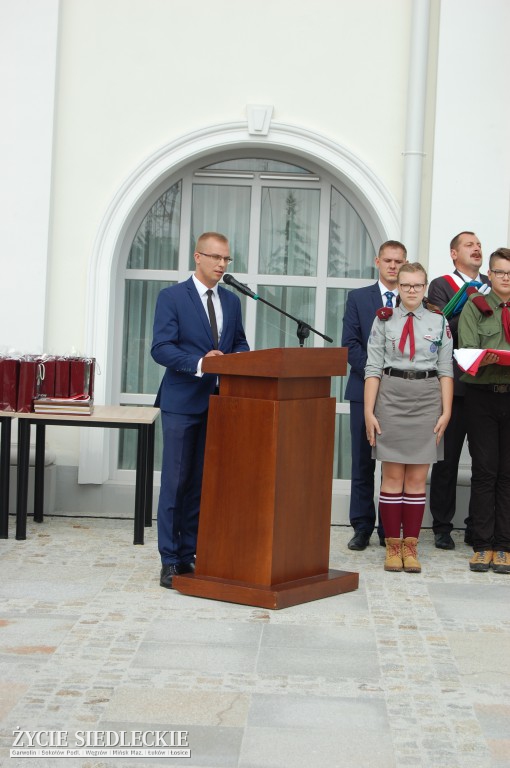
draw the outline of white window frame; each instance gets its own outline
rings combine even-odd
[[[279,158],[288,154],[296,164],[321,168],[336,180],[335,186],[350,191],[350,199],[370,232],[374,245],[400,233],[400,209],[390,192],[376,175],[358,158],[343,147],[317,134],[295,126],[272,124],[268,137],[250,137],[243,122],[210,127],[176,140],[151,156],[134,171],[118,191],[106,212],[96,237],[90,266],[87,295],[86,348],[93,350],[103,373],[97,380],[95,394],[97,403],[117,403],[120,389],[119,341],[122,337],[119,325],[123,314],[120,310],[124,295],[119,284],[119,272],[123,272],[128,250],[138,227],[148,209],[169,186],[180,170],[199,158],[202,165],[207,165],[206,155],[212,162],[222,155],[253,156],[259,149],[265,157],[276,153]],[[111,454],[109,430],[81,430],[81,446],[79,472],[79,483],[101,483],[116,474],[116,461]],[[178,279],[184,279],[189,273],[189,269],[178,269]],[[352,288],[371,282],[352,279]],[[345,287],[349,281],[338,279],[340,287]],[[318,300],[316,313],[321,310]],[[184,252],[189,252],[186,242]],[[334,278],[329,284],[334,288]]]

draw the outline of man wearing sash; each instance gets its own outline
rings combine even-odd
[[[433,529],[436,547],[442,549],[455,549],[455,544],[451,534],[456,507],[456,493],[459,462],[467,430],[464,409],[464,400],[466,385],[461,381],[459,367],[454,359],[454,393],[451,418],[444,436],[444,460],[433,465],[431,476],[430,499],[430,508],[433,519]],[[454,349],[458,349],[458,326],[460,314],[468,296],[465,290],[472,285],[483,293],[490,291],[490,285],[488,277],[479,273],[483,258],[480,241],[474,232],[464,231],[454,237],[450,244],[450,253],[453,263],[453,272],[437,278],[431,281],[428,292],[428,298],[431,303],[442,309],[448,320],[453,335]],[[472,544],[469,514],[466,520],[465,543]]]

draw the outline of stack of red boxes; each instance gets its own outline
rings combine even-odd
[[[34,356],[28,355],[19,357],[9,356],[0,356],[0,410],[24,413],[33,412],[92,413],[93,405],[93,392],[95,372],[95,359],[76,356]]]

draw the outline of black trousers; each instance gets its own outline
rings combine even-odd
[[[473,547],[475,551],[486,549],[510,551],[510,393],[494,393],[475,385],[468,385],[465,401],[468,437],[472,459],[472,475],[470,509],[473,537]]]
[[[432,466],[429,503],[431,514],[433,518],[433,533],[449,533],[453,528],[453,519],[455,515],[458,472],[460,458],[467,431],[467,426],[465,414],[465,398],[461,396],[454,396],[453,401],[451,418],[443,438],[444,442],[444,460],[436,463]],[[470,528],[470,519],[468,514],[465,520],[466,528]]]
[[[371,455],[372,449],[366,437],[366,433],[363,402],[350,401],[351,456],[352,460],[351,479],[351,490],[349,516],[351,525],[356,532],[363,532],[369,535],[373,532],[376,522],[376,513],[374,499],[374,476],[376,463]],[[379,520],[378,534],[381,538],[384,534],[382,525]]]

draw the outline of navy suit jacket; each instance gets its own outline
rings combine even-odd
[[[377,311],[383,304],[378,281],[370,286],[352,290],[348,295],[343,321],[342,346],[348,348],[348,362],[350,366],[350,373],[345,392],[345,399],[360,402],[364,401],[364,372],[367,359],[367,348],[368,340]]]
[[[199,360],[213,348],[213,340],[209,319],[192,277],[185,281],[161,290],[156,306],[151,354],[155,361],[166,368],[156,400],[156,406],[167,412],[186,414],[198,414],[208,409],[210,395],[214,392],[217,378],[215,374],[205,374],[201,377],[195,376]],[[223,316],[223,325],[219,346],[223,353],[249,351],[242,322],[241,305],[238,297],[226,289],[218,287]]]

